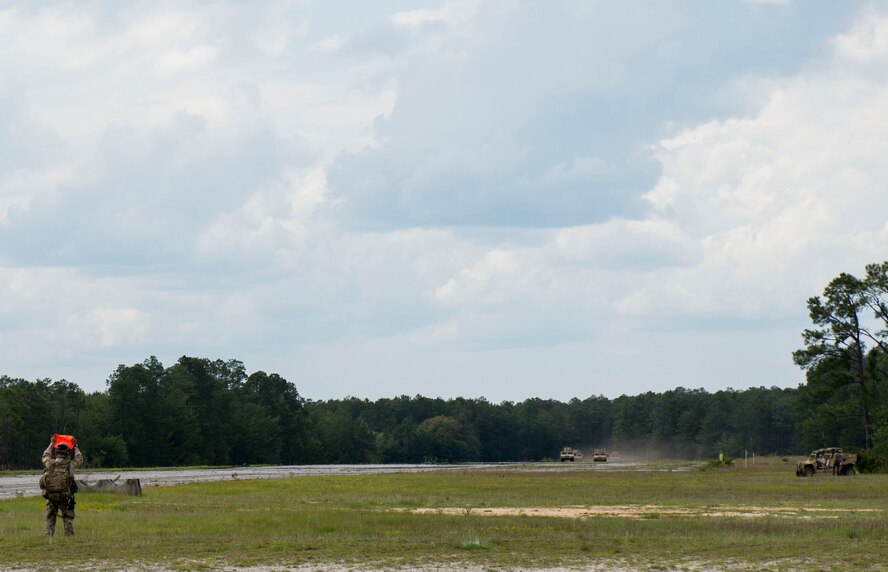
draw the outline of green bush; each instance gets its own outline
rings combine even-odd
[[[888,472],[888,459],[875,453],[873,450],[859,453],[858,457],[857,468],[860,473],[883,473]]]
[[[864,468],[864,457],[862,454],[859,462],[862,472],[888,472],[888,423],[883,423],[877,426],[872,436],[873,447],[866,453],[866,471]]]
[[[714,469],[727,467],[732,466],[734,462],[733,458],[725,455],[720,459],[711,459],[706,462],[703,468],[706,470],[710,469]]]

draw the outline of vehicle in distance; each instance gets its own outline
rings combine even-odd
[[[837,447],[828,447],[812,451],[807,458],[797,463],[796,472],[796,476],[813,476],[819,473],[834,474],[834,456],[837,451],[840,456],[839,465],[839,474],[848,476],[856,474],[857,454],[845,454],[841,448]]]
[[[578,449],[566,446],[562,450],[559,457],[561,462],[573,462],[577,461],[582,460],[583,456],[582,452]]]
[[[606,449],[600,448],[596,448],[598,449],[594,449],[593,456],[593,462],[606,462],[608,458],[608,454]]]

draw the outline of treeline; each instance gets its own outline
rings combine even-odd
[[[383,463],[535,461],[556,458],[563,445],[585,448],[604,447],[630,455],[667,458],[712,458],[722,451],[735,457],[750,453],[787,455],[828,444],[820,428],[807,424],[798,389],[758,388],[715,392],[682,389],[609,399],[598,396],[564,402],[540,399],[495,404],[483,399],[447,399],[403,396],[372,401],[357,398],[323,401],[305,400],[292,383],[278,375],[258,371],[249,375],[241,362],[184,357],[168,368],[152,357],[140,364],[121,366],[109,377],[106,391],[87,393],[71,382],[44,380],[31,381],[0,377],[0,469],[35,468],[52,432],[75,433],[82,445],[89,467],[133,467],[265,464]]]
[[[118,367],[109,377],[106,391],[87,394],[75,384],[63,381],[0,378],[0,469],[34,468],[52,432],[74,433],[82,442],[88,465],[102,467],[267,464],[373,463],[537,461],[556,457],[562,446],[603,447],[643,457],[710,458],[718,454],[798,454],[829,445],[865,451],[867,468],[888,470],[888,261],[867,266],[863,279],[844,273],[832,280],[821,295],[807,301],[813,327],[802,332],[803,346],[792,357],[806,373],[806,382],[796,389],[756,388],[715,392],[682,389],[609,399],[599,396],[563,402],[539,399],[494,404],[482,399],[438,399],[404,396],[373,401],[352,398],[314,402],[301,397],[294,384],[276,374],[259,371],[248,375],[241,361],[183,357],[168,368],[152,357],[139,364]]]
[[[803,434],[820,434],[821,438],[832,442],[861,444],[875,468],[888,469],[888,262],[867,265],[862,278],[846,273],[840,274],[825,287],[822,295],[809,298],[807,305],[813,327],[802,332],[804,347],[793,353],[795,363],[806,370],[806,384],[801,388],[799,426]]]

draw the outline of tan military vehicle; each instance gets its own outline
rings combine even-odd
[[[560,454],[560,462],[573,462],[582,460],[583,456],[582,452],[578,449],[570,447],[564,447]]]
[[[593,454],[593,462],[606,462],[608,459],[608,454],[606,449],[600,448],[595,448]]]
[[[813,476],[817,474],[834,474],[834,458],[836,452],[840,455],[838,475],[850,476],[856,474],[857,454],[844,454],[842,448],[834,447],[829,447],[812,451],[807,458],[797,463],[796,476]]]

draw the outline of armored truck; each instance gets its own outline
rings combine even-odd
[[[560,462],[573,462],[577,461],[582,460],[583,456],[582,452],[578,449],[566,446],[562,450],[560,454]]]

